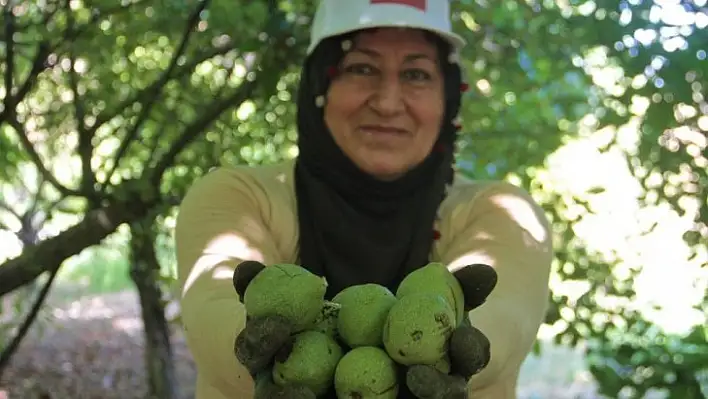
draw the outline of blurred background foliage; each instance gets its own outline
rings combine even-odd
[[[462,58],[470,87],[462,113],[464,134],[459,144],[458,168],[474,179],[505,179],[528,189],[553,222],[556,247],[551,310],[539,336],[538,353],[543,354],[545,342],[581,348],[585,365],[597,383],[598,393],[607,397],[644,397],[648,393],[674,399],[702,398],[708,396],[708,345],[707,341],[708,185],[708,7],[705,0],[498,0],[462,0],[453,2],[456,29],[469,41]],[[180,318],[165,317],[164,306],[173,300],[174,263],[171,232],[181,196],[194,180],[220,165],[272,163],[297,156],[294,97],[316,1],[294,0],[111,0],[2,0],[0,87],[0,253],[0,294],[15,314],[0,326],[0,375],[41,308],[51,285],[80,284],[83,295],[125,290],[138,291],[145,329],[147,378],[153,398],[175,397],[168,328]]]

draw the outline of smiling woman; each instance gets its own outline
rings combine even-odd
[[[465,86],[457,55],[465,42],[451,31],[448,0],[321,0],[315,16],[297,98],[298,159],[277,165],[224,167],[213,171],[195,183],[181,205],[175,235],[182,296],[182,318],[187,341],[199,370],[197,399],[260,398],[313,398],[323,387],[304,388],[301,383],[276,382],[269,371],[277,354],[287,353],[289,338],[297,324],[278,316],[247,317],[240,293],[248,283],[243,279],[277,264],[290,263],[327,279],[325,298],[331,299],[348,287],[374,283],[395,293],[403,279],[431,263],[439,263],[452,286],[458,283],[463,297],[459,302],[459,324],[450,327],[449,350],[450,373],[443,373],[430,364],[406,366],[395,387],[397,398],[431,398],[430,388],[444,390],[447,398],[514,399],[519,368],[534,342],[546,308],[552,250],[548,225],[539,206],[522,190],[507,183],[467,181],[453,172],[455,144],[460,126],[456,120]],[[301,303],[295,295],[302,287],[280,287],[278,296],[281,303]],[[335,386],[322,398],[337,398]]]

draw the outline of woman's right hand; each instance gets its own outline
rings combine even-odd
[[[292,342],[293,325],[285,318],[280,316],[252,317],[247,314],[247,320],[244,328],[237,336],[234,347],[235,354],[240,362],[249,370],[250,374],[254,377],[269,367],[278,352],[282,352],[288,350],[288,344]],[[242,303],[246,289],[255,276],[266,267],[262,263],[255,261],[244,261],[236,267],[233,277],[233,285]]]
[[[259,317],[251,317],[247,315],[245,327],[237,336],[234,345],[234,351],[237,358],[249,371],[256,383],[255,398],[277,398],[282,397],[302,399],[315,399],[314,393],[307,388],[295,386],[280,386],[272,382],[271,368],[275,359],[279,357],[286,359],[290,353],[293,343],[293,333],[295,328],[287,318],[278,315]],[[244,261],[236,267],[233,277],[233,285],[242,303],[246,289],[253,278],[267,266],[255,261]]]

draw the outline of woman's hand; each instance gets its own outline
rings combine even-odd
[[[293,340],[292,335],[296,328],[287,318],[280,316],[251,317],[247,316],[245,327],[237,336],[234,345],[234,351],[237,358],[249,371],[255,382],[255,392],[254,399],[272,399],[277,398],[300,399],[316,399],[315,394],[306,387],[285,385],[281,386],[274,383],[271,374],[271,367],[275,359],[280,357],[287,358],[292,348]],[[238,265],[234,271],[233,280],[234,287],[242,301],[247,287],[256,275],[267,266],[255,261],[245,261]]]
[[[406,374],[406,386],[413,396],[419,399],[467,399],[467,384],[470,378],[486,367],[491,358],[490,343],[487,337],[478,329],[471,325],[468,317],[464,317],[461,324],[454,330],[449,341],[448,353],[450,362],[450,374],[442,373],[432,366],[414,365],[409,367]],[[497,273],[491,266],[480,264],[473,264],[458,270],[454,273],[462,288],[465,300],[465,314],[483,304],[496,285],[497,281]]]

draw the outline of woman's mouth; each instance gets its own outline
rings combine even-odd
[[[362,125],[358,128],[363,132],[368,134],[377,135],[404,135],[409,133],[408,130],[392,126],[380,125]]]

